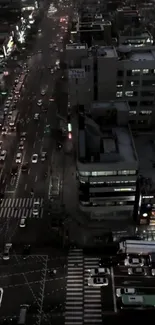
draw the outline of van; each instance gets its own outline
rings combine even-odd
[[[26,321],[27,310],[29,306],[25,304],[20,306],[20,310],[18,322],[19,325],[23,325],[27,322]]]

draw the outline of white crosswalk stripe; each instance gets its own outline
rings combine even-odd
[[[32,218],[39,219],[43,217],[43,198],[19,198],[15,199],[7,198],[5,199],[3,199],[0,205],[0,218],[10,218],[21,219],[22,216],[24,216],[28,218]],[[40,210],[39,215],[33,215],[33,205],[36,200],[40,202]]]
[[[98,267],[98,258],[86,257],[84,257],[84,312],[84,324],[102,324],[102,316],[101,297],[101,289],[99,288],[89,287],[88,284],[88,270],[91,269]]]
[[[65,325],[83,325],[83,253],[82,249],[72,249],[69,251],[68,258],[67,281],[66,290],[66,296],[65,315]]]

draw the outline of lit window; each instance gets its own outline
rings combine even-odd
[[[123,96],[123,92],[121,90],[120,92],[116,92],[116,97],[122,97]]]
[[[122,88],[123,86],[123,84],[118,82],[117,84],[117,88]]]
[[[125,94],[125,96],[129,97],[133,97],[133,91],[126,91]]]
[[[143,74],[148,74],[149,73],[149,69],[143,69]]]
[[[152,113],[152,111],[150,110],[144,110],[140,111],[140,114],[143,115],[151,115]]]
[[[136,115],[137,112],[135,110],[131,110],[130,112],[129,110],[129,115]]]
[[[140,69],[133,69],[132,71],[132,75],[135,75],[140,74]]]

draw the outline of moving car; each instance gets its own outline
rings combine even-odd
[[[42,162],[46,160],[47,156],[47,152],[42,152],[41,155],[41,160]]]
[[[33,215],[35,215],[35,216],[39,214],[40,204],[40,202],[39,201],[35,201],[33,205]]]
[[[26,139],[26,134],[27,136],[26,132],[22,132],[21,134],[20,141],[25,141]]]
[[[23,150],[24,148],[24,142],[22,141],[20,141],[19,146],[19,150]]]
[[[141,267],[135,267],[133,268],[128,268],[128,275],[131,275],[136,276],[143,275],[141,276],[147,275],[147,270],[145,268]]]
[[[2,127],[2,135],[7,135],[7,128],[6,127]]]
[[[11,176],[16,176],[18,173],[18,166],[13,166],[11,172]]]
[[[23,172],[28,172],[29,166],[28,162],[26,162],[22,165],[21,170]]]
[[[104,277],[89,277],[88,280],[88,286],[97,287],[108,286],[108,278]]]
[[[31,249],[31,245],[27,244],[28,245],[24,245],[23,252],[23,259],[25,260],[30,254]]]
[[[120,297],[124,294],[130,295],[131,294],[136,294],[136,289],[131,287],[132,288],[117,288],[116,291],[116,296],[119,297]]]
[[[42,99],[40,99],[37,101],[37,105],[40,106],[42,105]]]
[[[4,247],[3,256],[3,260],[9,260],[10,258],[9,253],[12,246],[12,243],[6,243]]]
[[[34,120],[38,120],[39,118],[39,113],[35,113],[34,118]]]
[[[20,228],[25,228],[26,226],[26,217],[24,216],[22,217],[21,217],[19,225]]]
[[[37,163],[38,161],[38,154],[33,154],[31,159],[32,163]]]
[[[2,150],[0,154],[0,161],[5,161],[7,153],[7,151],[6,150]]]
[[[100,275],[98,276],[102,275],[106,275],[111,273],[110,272],[109,268],[105,268],[107,267],[103,268],[96,268],[89,270],[91,276],[93,276]]]
[[[138,256],[134,257],[127,256],[127,257],[124,261],[124,265],[127,266],[136,266],[134,267],[142,266],[140,267],[144,266],[145,262],[144,258]]]
[[[16,163],[19,163],[19,165],[22,161],[22,154],[21,153],[17,153],[16,157],[16,161],[15,159]]]

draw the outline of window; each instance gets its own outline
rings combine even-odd
[[[123,83],[120,81],[118,81],[117,84],[117,88],[122,88],[123,87]]]
[[[139,84],[139,80],[135,80],[135,81],[128,82],[128,84],[132,87],[140,85]]]
[[[132,75],[140,75],[140,69],[133,69],[132,71]]]
[[[116,97],[119,98],[123,96],[123,92],[121,91],[117,92],[116,93]]]
[[[110,176],[117,175],[117,172],[115,171],[94,171],[93,173],[92,171],[92,176]]]
[[[149,69],[143,69],[142,73],[143,71],[143,74],[149,74]]]
[[[79,170],[79,175],[82,176],[90,176],[90,172],[80,171]]]
[[[121,170],[123,171],[118,171],[118,175],[136,175],[136,171],[134,170]]]
[[[125,94],[125,96],[129,97],[133,97],[133,91],[126,91]]]
[[[155,79],[154,81],[152,80],[143,80],[142,82],[142,86],[154,86],[155,84]]]
[[[130,108],[131,107],[136,107],[137,106],[137,102],[135,101],[129,101]]]
[[[140,104],[140,106],[152,106],[153,105],[153,101],[141,101]]]
[[[131,70],[127,70],[127,76],[131,76],[132,75],[132,71]]]
[[[123,76],[124,75],[124,71],[122,70],[118,70],[117,75],[119,76]]]
[[[150,110],[142,110],[141,112],[140,110],[140,115],[151,115],[152,113],[152,111]]]
[[[137,112],[135,110],[132,110],[130,111],[129,112],[130,117],[132,115],[136,115]]]
[[[145,97],[154,96],[154,91],[142,91],[141,94],[142,97]]]
[[[90,72],[90,65],[85,65],[85,72]]]

